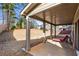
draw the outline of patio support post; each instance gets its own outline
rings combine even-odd
[[[25,47],[25,51],[29,51],[30,49],[30,19],[27,15],[26,17],[26,36]]]
[[[50,37],[52,40],[52,24],[50,24],[51,28],[50,29]]]
[[[46,39],[47,40],[46,37],[45,25],[46,27],[44,20],[43,23],[43,32],[44,38],[45,40],[42,42],[46,43]]]
[[[44,20],[43,23],[43,32],[44,38],[45,40],[43,41],[45,44],[47,39],[46,38],[46,33],[45,29],[46,25]],[[45,12],[43,12],[43,17],[45,21]]]
[[[54,36],[56,37],[56,16],[54,16],[55,26],[54,25],[55,32]]]
[[[45,33],[45,22],[43,20],[43,33]]]
[[[52,28],[52,24],[50,24],[50,39],[52,39],[52,33],[53,35],[52,31],[53,33]],[[53,14],[51,9],[50,12],[50,20],[52,23],[52,14]]]
[[[55,38],[56,36],[56,25],[54,26],[55,32]]]

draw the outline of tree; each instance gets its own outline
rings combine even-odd
[[[21,16],[20,16],[19,20],[16,25],[18,29],[19,28],[21,29],[24,28],[25,22],[25,18]]]
[[[6,14],[7,13],[6,17],[7,15],[7,29],[10,30],[11,23],[13,22],[13,18],[17,18],[15,16],[14,7],[15,9],[15,4],[8,3],[4,3],[3,5],[2,3],[2,9],[5,10]]]

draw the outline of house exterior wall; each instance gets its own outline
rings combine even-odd
[[[78,31],[79,29],[79,25],[77,24],[79,19],[79,4],[76,12],[74,16],[73,27],[73,39],[74,37],[73,44],[73,48],[78,49],[79,49],[79,41],[78,43],[79,39],[78,37],[79,37]]]

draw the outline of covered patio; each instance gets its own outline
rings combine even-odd
[[[74,55],[72,56],[76,55],[75,48],[75,40],[73,34],[74,32],[72,31],[73,29],[73,25],[71,30],[71,31],[70,35],[72,43],[72,45],[69,44],[64,41],[65,42],[56,42],[52,40],[57,37],[56,30],[57,28],[55,27],[62,25],[71,25],[75,24],[72,22],[74,21],[74,17],[78,7],[78,4],[74,3],[57,3],[59,4],[54,3],[50,4],[46,3],[31,3],[33,4],[28,4],[21,13],[21,15],[25,16],[26,18],[26,39],[25,48],[24,46],[23,50],[31,54],[37,56],[35,55],[40,56],[44,56],[42,55],[46,56],[50,55],[48,56],[55,56],[53,55],[57,56],[56,55],[60,56],[64,55],[65,56],[70,56]],[[31,18],[39,20],[43,22],[43,33],[44,37],[42,43],[39,44],[33,47],[30,46],[30,26]],[[46,36],[46,32],[45,30],[46,26],[46,23],[49,23],[51,28],[50,29],[50,38],[49,40]],[[52,24],[53,26],[54,24],[54,35],[53,35],[52,31],[53,32],[52,28],[53,28]]]

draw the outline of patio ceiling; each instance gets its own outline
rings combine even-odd
[[[47,4],[45,3],[45,4],[39,4],[38,6],[36,6],[36,8],[34,9],[32,8],[32,11],[28,14],[31,17],[42,21],[45,21],[52,24],[51,24],[62,25],[62,24],[72,24],[73,21],[74,19],[74,16],[76,11],[78,7],[78,4],[76,3]],[[27,10],[25,10],[25,16],[27,12]],[[44,16],[45,16],[45,19]],[[37,5],[37,4],[36,5]],[[32,5],[33,6],[33,5]]]

